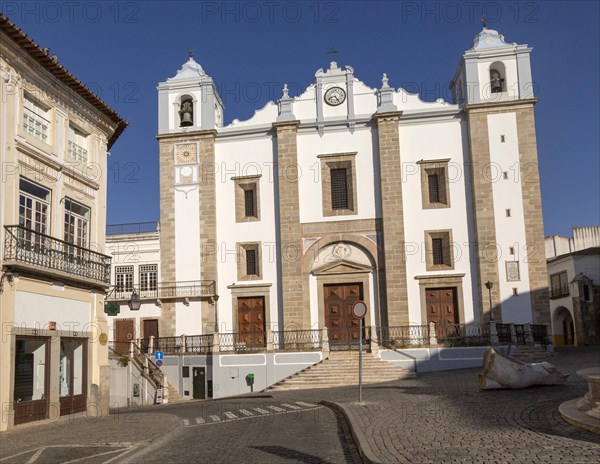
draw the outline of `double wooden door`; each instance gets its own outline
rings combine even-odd
[[[244,343],[248,346],[266,346],[266,329],[265,316],[264,297],[242,297],[238,299],[238,309],[237,320],[239,339],[235,342]]]
[[[429,323],[433,322],[437,325],[447,325],[459,323],[456,288],[435,288],[433,289],[426,289],[427,322]]]
[[[363,297],[362,283],[351,283],[349,284],[334,284],[324,285],[323,289],[324,293],[324,303],[325,325],[328,329],[328,333],[330,345],[333,349],[342,347],[349,348],[354,345],[358,346],[359,332],[359,320],[354,317],[352,313],[352,307],[355,302]]]

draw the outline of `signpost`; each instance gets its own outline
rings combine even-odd
[[[362,403],[362,342],[363,320],[367,312],[367,306],[365,302],[361,300],[357,300],[352,307],[352,312],[355,318],[359,319],[359,403]]]
[[[164,358],[164,352],[162,351],[155,351],[155,359],[158,360],[163,360]]]

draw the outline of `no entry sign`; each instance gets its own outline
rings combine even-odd
[[[355,318],[360,319],[364,318],[367,312],[367,306],[365,302],[361,300],[358,300],[353,304],[352,311]]]

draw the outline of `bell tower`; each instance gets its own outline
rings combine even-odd
[[[190,50],[189,58],[174,76],[158,84],[158,133],[160,165],[160,225],[161,283],[217,281],[216,243],[215,144],[218,129],[223,125],[223,105],[213,80],[194,59]],[[186,333],[206,333],[216,329],[215,301],[208,295],[194,295],[184,300],[162,302],[159,332],[165,336],[176,336]]]
[[[462,108],[466,116],[470,158],[465,166],[465,174],[471,185],[473,216],[475,220],[475,253],[477,257],[477,272],[473,280],[473,287],[479,290],[479,315],[481,322],[550,323],[548,302],[547,279],[534,109],[536,102],[530,64],[531,47],[507,42],[499,32],[483,26],[483,30],[474,39],[472,48],[465,52],[450,86],[457,104]],[[492,298],[493,312],[488,305],[489,291]],[[491,283],[489,290],[484,285]]]
[[[483,103],[493,103],[534,98],[534,91],[531,73],[530,56],[532,49],[526,44],[507,43],[500,33],[484,26],[481,32],[475,37],[472,48],[465,52],[458,69],[450,86],[455,100],[459,105]]]
[[[213,80],[194,59],[190,50],[189,60],[184,64],[174,77],[168,79],[158,85],[158,96],[159,100],[158,109],[158,133],[162,134],[198,130],[208,130],[221,127],[223,123],[223,103],[220,98]]]

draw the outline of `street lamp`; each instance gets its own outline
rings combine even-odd
[[[218,315],[218,304],[219,296],[218,294],[214,294],[212,298],[215,306],[215,321],[214,332],[217,333],[219,332]]]
[[[491,291],[493,287],[493,282],[489,281],[488,280],[485,284],[486,288],[488,289],[489,297],[490,318],[490,322],[494,322],[494,317],[492,303],[492,298]]]
[[[139,310],[142,302],[136,290],[133,290],[132,294],[128,303],[130,310],[135,311]]]

